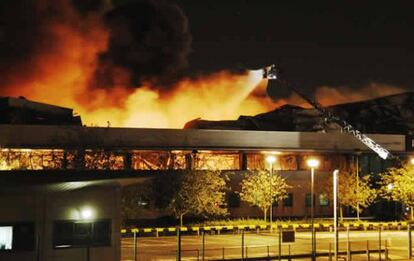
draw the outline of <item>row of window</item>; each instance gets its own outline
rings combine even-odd
[[[241,202],[239,195],[236,193],[229,193],[228,196],[228,206],[231,208],[236,208],[240,207],[240,200]],[[282,202],[283,207],[293,207],[294,197],[293,193],[288,193],[287,196]],[[326,194],[319,194],[319,206],[324,207],[329,206],[329,202],[328,195]],[[305,196],[305,207],[311,207],[311,195],[312,194],[308,193]],[[276,202],[272,205],[276,208],[279,204],[280,203]],[[314,197],[315,206],[316,205],[316,201]]]
[[[53,248],[68,248],[94,246],[111,246],[111,220],[98,220],[96,221],[87,222],[71,221],[56,221],[53,225]],[[34,223],[26,222],[28,223],[0,223],[0,251],[33,251],[35,248],[35,228]]]
[[[90,222],[66,221],[58,221],[54,222],[53,245],[56,248],[68,248],[75,247],[98,246],[110,246],[111,242],[111,222],[108,220],[102,220],[98,221]]]
[[[241,154],[236,151],[231,152],[219,151],[200,151],[196,152],[188,151],[117,151],[95,150],[58,150],[36,149],[0,149],[0,170],[32,170],[55,169],[81,169],[112,170],[132,169],[137,170],[166,170],[170,169],[181,170],[186,169],[209,170],[236,170],[241,169],[254,170],[269,169],[269,165],[266,160],[266,154],[256,153]],[[318,170],[331,170],[335,168],[348,169],[356,163],[354,155],[329,154],[329,156],[319,155],[320,165]],[[367,154],[359,155],[359,160],[360,168],[362,173],[379,173],[396,164],[392,160],[383,161],[377,155]],[[275,169],[282,170],[303,170],[308,169],[306,162],[311,155],[297,154],[284,154],[278,156],[278,160],[274,165]]]

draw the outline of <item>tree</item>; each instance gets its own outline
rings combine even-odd
[[[227,214],[227,210],[225,202],[226,178],[222,176],[221,172],[217,171],[186,171],[179,174],[179,182],[177,182],[177,186],[169,204],[168,208],[172,210],[174,214],[180,221],[180,225],[183,226],[183,219],[184,215],[189,214],[206,217],[217,216],[222,216]]]
[[[358,182],[355,174],[343,171],[339,171],[338,199],[339,203],[340,211],[340,216],[341,222],[343,219],[343,207],[346,206],[350,207],[355,210],[358,214],[358,219],[360,213],[372,203],[376,200],[378,194],[377,190],[371,187],[370,182],[370,176],[366,175],[358,178]],[[332,186],[332,182],[330,179],[325,187],[325,189],[332,198],[333,191]]]
[[[381,188],[381,194],[384,198],[389,199],[400,202],[406,205],[410,208],[411,216],[411,220],[414,220],[414,166],[410,165],[406,165],[399,168],[391,168],[386,172],[381,174],[381,182],[380,180]]]
[[[122,188],[121,200],[122,202],[121,215],[125,226],[125,221],[131,220],[138,219],[144,210],[149,208],[151,193],[149,182],[144,182],[144,184],[134,185],[127,186]]]
[[[287,190],[291,187],[286,183],[284,178],[282,178],[280,174],[276,173],[271,176],[269,171],[263,171],[251,172],[246,172],[246,178],[242,180],[241,184],[241,190],[240,195],[241,199],[251,204],[251,205],[259,207],[263,212],[264,216],[264,220],[266,221],[267,211],[273,203],[281,200],[287,197]]]

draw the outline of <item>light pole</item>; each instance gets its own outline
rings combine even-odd
[[[358,198],[359,193],[359,158],[360,152],[357,152],[355,156],[356,156],[356,195],[358,199],[359,197]],[[360,218],[359,207],[359,201],[357,201],[357,210],[356,212],[358,222]]]
[[[91,260],[90,259],[90,253],[91,237],[92,239],[91,232],[92,234],[91,227],[91,222],[94,216],[94,212],[92,208],[88,207],[85,207],[80,210],[80,217],[82,221],[88,224],[89,224],[89,226],[87,234],[87,240],[86,251],[87,251],[86,255],[87,261]]]
[[[266,161],[271,165],[270,180],[270,233],[272,233],[273,212],[273,178],[274,164],[276,161],[276,157],[272,155],[270,155],[266,157]]]
[[[394,190],[394,185],[393,183],[389,183],[387,186],[387,190],[389,197],[390,195],[390,198],[388,198],[388,211],[392,210],[391,209],[391,201],[390,199],[391,197],[392,200],[392,193],[391,195],[393,188]],[[396,210],[396,206],[395,202],[393,202],[394,208],[394,219],[398,218],[397,217]]]
[[[312,158],[308,160],[307,159],[307,164],[311,169],[311,224],[312,244],[312,261],[315,261],[316,259],[316,244],[315,239],[314,220],[314,171],[319,165],[319,160]]]
[[[339,178],[338,180],[339,169],[338,171],[337,169],[333,171],[333,204],[334,204],[333,208],[334,220],[334,232],[335,236],[334,245],[334,251],[335,261],[339,260],[338,259],[338,248],[339,244],[338,237],[338,213],[337,209],[338,199],[338,184]]]

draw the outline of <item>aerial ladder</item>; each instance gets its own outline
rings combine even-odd
[[[342,129],[343,132],[353,135],[357,139],[380,156],[383,160],[390,159],[399,159],[395,156],[389,151],[360,131],[354,128],[350,123],[336,115],[327,109],[323,106],[316,100],[310,98],[301,91],[294,86],[288,84],[286,80],[280,77],[280,73],[278,69],[274,64],[263,69],[263,78],[267,79],[270,81],[276,81],[280,83],[290,89],[296,93],[318,111],[324,118],[325,122],[329,122],[338,124]]]

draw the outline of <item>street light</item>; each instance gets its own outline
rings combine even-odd
[[[311,226],[312,232],[311,230],[312,236],[312,260],[315,261],[316,259],[316,244],[315,240],[314,221],[314,169],[318,167],[320,163],[319,160],[312,158],[311,158],[307,160],[307,164],[311,169]]]
[[[338,183],[339,179],[338,178],[339,170],[335,169],[333,172],[333,201],[334,207],[333,205],[334,217],[334,227],[335,241],[334,251],[335,261],[339,260],[338,259],[338,249],[339,243],[338,236],[339,238],[338,231],[338,206],[337,208],[338,202]]]
[[[273,178],[274,164],[276,161],[276,157],[272,155],[268,155],[266,158],[266,161],[271,165],[270,180],[270,202],[271,200],[270,209],[270,232],[272,233],[273,212],[273,195],[272,197],[273,190],[272,185],[273,187],[273,181],[272,183]]]
[[[410,160],[411,165],[414,165],[414,157],[411,157]]]
[[[91,236],[91,220],[94,218],[95,214],[94,210],[90,207],[86,206],[79,210],[79,215],[82,221],[88,224],[87,238],[86,255],[87,261],[91,260],[90,259],[90,254]]]
[[[82,210],[81,208],[80,215],[83,221],[90,220],[92,217],[93,219],[93,211],[92,209],[88,207],[84,207]]]

